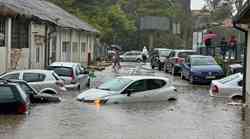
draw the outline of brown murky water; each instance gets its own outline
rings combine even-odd
[[[178,100],[174,102],[158,102],[157,100],[147,103],[139,103],[112,105],[105,105],[97,109],[95,105],[84,104],[76,101],[75,98],[78,92],[68,92],[63,95],[63,102],[58,104],[52,104],[36,105],[32,107],[30,114],[26,115],[0,115],[0,139],[76,139],[80,138],[89,139],[172,139],[249,139],[249,130],[246,125],[246,121],[242,122],[242,108],[235,106],[228,106],[225,100],[214,99],[209,97],[207,91],[209,87],[203,86],[193,86],[189,85],[184,81],[179,81],[177,88],[179,92]],[[98,73],[98,77],[103,80],[111,78],[111,73],[108,72]]]

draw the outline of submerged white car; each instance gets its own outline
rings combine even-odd
[[[242,85],[243,75],[240,73],[235,74],[231,75],[219,80],[216,80],[212,81],[209,92],[210,96],[215,97],[223,97],[233,99],[236,97],[241,97],[242,95]]]
[[[152,101],[164,101],[168,100],[177,99],[177,91],[175,87],[173,86],[168,78],[157,77],[141,76],[124,76],[122,77],[118,77],[107,82],[94,89],[90,89],[78,95],[77,100],[89,103],[92,103],[98,100],[102,103],[127,103],[131,102]]]

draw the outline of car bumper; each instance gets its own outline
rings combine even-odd
[[[66,84],[65,87],[67,89],[77,89],[79,87],[79,83],[75,84]]]

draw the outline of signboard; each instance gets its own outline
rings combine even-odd
[[[168,17],[164,17],[150,16],[142,16],[144,17],[140,17],[140,30],[153,30],[168,31],[170,30],[170,19]]]

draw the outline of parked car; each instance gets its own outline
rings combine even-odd
[[[176,99],[177,95],[177,92],[175,87],[173,86],[168,78],[157,77],[143,76],[121,76],[123,77],[118,77],[102,84],[99,87],[85,91],[77,96],[77,100],[91,103],[96,101],[97,100],[101,101],[103,103],[127,103],[131,102],[152,101],[164,101],[174,99]]]
[[[126,52],[122,55],[120,55],[120,59],[121,61],[132,62],[142,62],[142,51],[129,51],[127,52]]]
[[[52,70],[64,81],[65,85],[66,88],[71,89],[79,89],[79,90],[83,89],[87,87],[89,83],[89,75],[88,77],[89,72],[88,72],[86,67],[81,66],[81,64],[80,63],[76,63],[60,62],[56,62],[49,65],[48,70]]]
[[[10,83],[15,83],[19,85],[29,98],[32,104],[33,103],[48,103],[55,102],[53,103],[61,102],[61,98],[57,96],[49,94],[39,93],[29,85],[28,84],[26,81],[20,80],[3,80]]]
[[[18,114],[25,114],[29,112],[30,102],[28,95],[24,92],[18,84],[4,81],[0,81],[0,113],[5,114],[13,113]]]
[[[177,74],[181,73],[181,65],[184,63],[187,56],[196,54],[196,51],[194,50],[172,50],[169,55],[169,57],[165,60],[164,65],[164,70],[165,72],[169,72],[173,74]]]
[[[152,69],[155,69],[153,68],[158,67],[159,70],[162,70],[164,66],[164,63],[169,55],[171,51],[171,49],[163,48],[155,48],[150,54],[150,61]]]
[[[33,88],[39,93],[54,94],[62,93],[66,91],[64,84],[64,83],[60,78],[54,71],[44,70],[20,70],[18,71],[14,71],[6,73],[1,76],[0,77],[2,79],[11,80],[9,79],[16,80],[23,80],[25,81]]]
[[[212,56],[193,55],[189,55],[191,56],[188,56],[184,64],[182,64],[181,77],[183,79],[187,79],[192,83],[208,83],[212,81],[210,80],[218,79],[222,78],[224,75],[224,73],[221,67],[220,67]]]
[[[238,98],[242,96],[242,85],[243,75],[241,73],[238,73],[231,75],[219,80],[213,80],[211,84],[209,92],[210,96],[215,97],[223,97],[233,99],[237,97]]]

